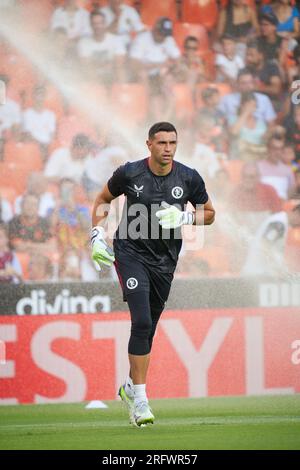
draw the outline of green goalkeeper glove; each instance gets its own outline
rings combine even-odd
[[[162,202],[162,207],[165,208],[156,212],[156,215],[159,219],[159,223],[163,229],[174,229],[179,227],[183,225],[192,225],[194,221],[194,216],[193,212],[185,211],[181,211],[175,206],[170,206],[167,202]]]
[[[104,228],[97,226],[92,229],[91,235],[92,253],[92,259],[94,260],[97,270],[101,271],[101,264],[111,267],[115,259],[114,252],[108,245],[104,239]]]

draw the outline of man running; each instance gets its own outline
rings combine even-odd
[[[159,122],[150,127],[147,143],[150,153],[150,157],[120,166],[113,174],[106,185],[96,198],[93,210],[92,222],[93,226],[91,238],[93,259],[96,263],[110,266],[114,263],[122,287],[124,300],[128,302],[131,318],[131,332],[128,348],[130,370],[125,382],[119,389],[119,395],[128,407],[131,423],[138,426],[154,422],[154,416],[148,402],[146,391],[146,380],[153,338],[160,317],[168,297],[182,243],[181,236],[181,226],[186,224],[209,225],[213,223],[215,216],[215,211],[206,191],[204,181],[196,171],[174,160],[177,144],[177,131],[171,123]],[[122,217],[114,238],[113,251],[104,240],[104,225],[108,211],[104,208],[122,193],[126,196]],[[196,210],[192,212],[186,210],[187,201],[191,203]]]

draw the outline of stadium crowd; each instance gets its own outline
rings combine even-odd
[[[182,250],[177,277],[292,276],[300,272],[300,8],[294,0],[259,1],[249,0],[125,0],[2,0],[0,8],[2,21],[12,33],[0,27],[0,81],[3,91],[0,104],[0,282],[94,281],[100,279],[90,259],[89,237],[91,205],[97,192],[117,167],[125,161],[142,158],[143,146],[135,147],[145,139],[146,131],[155,121],[170,121],[177,127],[179,138],[178,160],[196,169],[203,176],[217,212],[216,225],[205,230],[204,245]],[[103,270],[101,277],[115,277],[114,270]],[[76,91],[74,100],[68,92],[73,86]]]

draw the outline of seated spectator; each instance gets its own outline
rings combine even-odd
[[[201,118],[198,118],[197,125],[197,131],[194,148],[192,152],[191,158],[187,158],[187,164],[191,166],[197,170],[200,174],[209,178],[214,178],[215,174],[220,168],[220,164],[218,160],[217,156],[212,147],[212,140],[214,125],[214,120],[206,116],[201,116]]]
[[[103,13],[99,11],[95,11],[90,14],[91,20],[92,34],[90,37],[82,38],[78,43],[78,55],[81,61],[82,66],[86,69],[90,77],[99,79],[104,84],[109,84],[114,81],[121,81],[123,70],[124,60],[126,53],[126,49],[122,41],[118,36],[107,31],[105,24],[105,17]]]
[[[51,262],[49,258],[42,254],[37,253],[33,253],[30,257],[29,261],[28,270],[29,274],[28,275],[28,282],[37,282],[41,283],[48,282],[53,280],[53,267]]]
[[[299,26],[300,15],[297,6],[289,0],[276,0],[271,4],[266,4],[261,7],[261,13],[270,13],[275,15],[278,21],[277,26],[277,32],[279,36],[292,38],[293,37],[297,39],[299,36],[300,29]]]
[[[284,146],[281,158],[281,161],[288,166],[293,170],[294,170],[298,167],[296,165],[295,154],[294,145],[288,141],[286,141]]]
[[[283,95],[283,83],[278,65],[273,61],[265,60],[263,50],[257,41],[253,41],[247,44],[246,59],[246,65],[248,69],[250,69],[254,76],[255,84],[255,90],[258,92],[264,93],[269,96],[277,112],[279,112],[282,105]]]
[[[220,98],[220,93],[217,87],[211,85],[204,88],[201,92],[201,97],[203,105],[199,108],[199,112],[198,117],[203,116],[207,116],[215,121],[214,130],[213,142],[215,150],[219,152],[224,152],[227,147],[227,132],[225,128],[225,120],[222,113],[219,108]],[[197,116],[195,122],[197,126]]]
[[[237,84],[237,91],[224,96],[221,100],[219,108],[227,122],[237,116],[240,105],[242,93],[249,92],[254,92],[256,103],[255,117],[265,122],[266,125],[270,125],[274,123],[276,116],[273,106],[268,96],[264,94],[255,92],[255,82],[253,74],[249,69],[243,69],[238,73]]]
[[[289,213],[281,212],[271,215],[268,219],[264,220],[255,233],[249,247],[246,261],[242,269],[242,275],[247,276],[271,275],[281,276],[290,274],[284,257],[288,231],[289,228],[296,228],[300,227],[300,204]]]
[[[1,195],[1,188],[0,190],[0,223],[8,223],[13,217],[13,213],[11,205],[9,201],[3,197]]]
[[[0,283],[16,283],[22,280],[22,271],[21,266],[15,254],[9,247],[8,231],[6,226],[0,222]]]
[[[300,199],[300,168],[295,171],[295,184],[294,189],[290,194],[290,199]]]
[[[157,21],[151,31],[147,31],[139,34],[135,39],[132,44],[129,54],[131,61],[133,73],[138,79],[144,82],[149,79],[150,90],[155,91],[161,87],[161,83],[170,66],[177,62],[180,56],[180,51],[173,37],[173,25],[171,20],[166,17],[160,17]]]
[[[66,30],[69,39],[77,39],[81,37],[90,35],[91,33],[90,19],[89,12],[83,8],[77,7],[77,0],[64,0],[64,6],[57,7],[54,11],[51,20],[51,29],[53,30],[57,28],[63,28]]]
[[[59,148],[52,153],[46,165],[44,173],[49,180],[53,182],[58,182],[64,178],[69,178],[79,184],[83,175],[86,164],[89,159],[93,158],[90,153],[91,147],[91,143],[88,137],[84,134],[76,134],[72,140],[71,147],[69,148]]]
[[[76,186],[73,180],[67,179],[62,179],[60,184],[59,200],[56,209],[51,213],[52,225],[60,248],[64,250],[67,248],[73,248],[77,250],[83,249],[87,240],[87,236],[90,224],[90,217],[88,208],[82,205],[77,203],[75,194]]]
[[[287,132],[286,137],[287,141],[291,143],[292,143],[293,146],[295,150],[295,160],[299,165],[300,163],[300,106],[298,105],[293,107],[293,115],[292,119],[288,121],[287,125],[285,127]]]
[[[101,187],[105,185],[115,169],[124,164],[128,159],[128,155],[125,149],[120,146],[110,146],[101,150],[94,158],[89,160],[86,166],[82,180],[82,184],[90,200],[93,200]]]
[[[238,41],[241,54],[243,54],[243,49],[242,45],[249,39],[249,35],[257,33],[259,28],[256,12],[256,10],[245,3],[244,0],[229,0],[228,4],[224,5],[220,11],[217,29],[217,35],[220,39],[224,34],[228,34],[233,37]]]
[[[104,7],[100,10],[104,15],[106,25],[108,32],[118,35],[123,41],[125,47],[128,47],[131,41],[131,35],[134,34],[139,33],[145,29],[138,12],[135,8],[128,5],[120,0],[109,0],[108,5]]]
[[[72,282],[81,280],[81,276],[80,257],[75,249],[71,248],[66,248],[62,256],[60,261],[59,272],[59,280],[62,282]]]
[[[264,140],[267,130],[267,126],[264,120],[256,117],[255,113],[257,109],[256,98],[255,94],[251,92],[241,94],[241,102],[238,114],[237,116],[229,118],[228,122],[229,126],[229,131],[233,139],[231,139],[231,149],[230,153],[232,158],[244,160],[253,160],[261,158],[261,156],[265,156],[266,149],[264,144]]]
[[[199,41],[196,37],[192,36],[187,36],[184,42],[184,50],[183,54],[180,58],[172,71],[175,80],[179,83],[185,83],[189,84],[193,88],[197,84],[208,80],[208,74],[204,63],[202,59],[199,54]]]
[[[231,85],[235,85],[239,70],[244,69],[244,61],[238,53],[237,55],[235,38],[227,34],[222,36],[221,41],[222,47],[222,51],[216,55],[215,63],[217,68],[217,75],[216,80],[220,82],[225,82]]]
[[[41,217],[47,217],[51,211],[55,208],[56,203],[54,195],[50,192],[46,190],[47,186],[47,180],[43,173],[36,172],[32,172],[28,178],[26,193],[35,195],[39,200],[39,204],[38,215]],[[15,203],[15,214],[18,215],[21,213],[21,207],[23,198],[22,194],[16,198]]]
[[[260,49],[263,52],[265,60],[273,60],[278,61],[278,64],[284,66],[286,60],[288,48],[288,40],[278,35],[277,32],[278,18],[272,13],[262,13],[259,18],[260,30],[260,34],[257,39]]]
[[[281,158],[282,156],[284,145],[284,141],[271,136],[267,146],[267,158],[258,162],[258,166],[262,182],[271,185],[276,191],[279,197],[284,200],[288,200],[288,194],[293,191],[295,184],[295,180],[293,172],[291,168],[282,162]]]
[[[5,83],[6,91],[5,102],[0,102],[0,138],[5,135],[6,131],[10,130],[13,132],[18,129],[21,123],[21,109],[19,104],[7,95],[7,90],[9,82],[9,78],[4,75],[0,75],[0,80]]]
[[[46,89],[42,86],[37,86],[33,91],[33,103],[32,107],[25,110],[23,114],[23,130],[28,133],[31,138],[35,140],[46,150],[48,146],[52,141],[54,137],[56,129],[56,117],[53,111],[51,111],[45,107],[45,103]]]
[[[35,195],[31,194],[24,195],[21,207],[21,214],[14,217],[9,224],[9,239],[12,246],[16,251],[23,252],[30,254],[35,253],[48,253],[55,250],[55,241],[52,237],[52,235],[48,221],[38,215],[39,200]]]

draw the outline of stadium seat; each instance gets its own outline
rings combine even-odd
[[[22,142],[8,141],[4,147],[4,162],[8,164],[12,164],[16,167],[27,169],[31,171],[41,171],[43,166],[40,148],[39,145],[34,142]]]
[[[174,99],[175,108],[176,116],[178,120],[189,120],[193,117],[194,113],[194,104],[192,92],[190,87],[183,83],[182,83],[172,85],[172,92]]]
[[[198,38],[199,42],[199,51],[209,51],[210,49],[209,40],[208,35],[206,30],[203,26],[198,24],[184,23],[176,22],[174,25],[174,37],[177,43],[181,50],[183,50],[184,41],[187,36],[194,36]]]
[[[17,193],[20,194],[24,192],[26,188],[28,174],[31,172],[27,169],[26,171],[23,167],[18,167],[12,163],[8,163],[0,162],[0,187],[8,185],[8,181],[13,189],[14,188]]]
[[[183,0],[182,3],[182,21],[185,22],[199,24],[203,26],[208,30],[212,30],[216,24],[218,17],[218,6],[216,0],[208,0],[204,1],[194,0]]]
[[[23,25],[31,32],[38,32],[47,31],[49,27],[51,16],[54,10],[54,2],[50,1],[24,0],[19,0],[19,6],[20,18],[26,18],[26,21],[23,22]]]
[[[111,95],[111,99],[112,107],[114,111],[120,119],[124,119],[127,124],[129,122],[135,125],[141,122],[146,118],[148,109],[148,98],[146,89],[144,85],[140,84],[116,84],[112,86]]]
[[[196,106],[197,108],[201,108],[203,106],[202,95],[201,95],[204,88],[211,87],[218,89],[220,96],[221,97],[232,92],[232,89],[230,85],[225,83],[220,83],[204,82],[197,85],[196,84],[195,96],[196,102]]]
[[[16,252],[16,255],[19,262],[21,266],[23,275],[23,280],[27,281],[29,278],[29,266],[30,256],[28,253]]]
[[[154,4],[153,0],[142,0],[141,3],[140,13],[143,23],[148,26],[153,26],[158,18],[164,16],[170,18],[173,22],[177,22],[177,7],[176,0],[160,0]]]
[[[96,140],[95,130],[86,120],[82,114],[78,112],[73,111],[61,117],[61,118],[58,122],[56,139],[53,143],[53,147],[68,146],[71,144],[72,139],[75,135],[79,133],[83,133]]]

